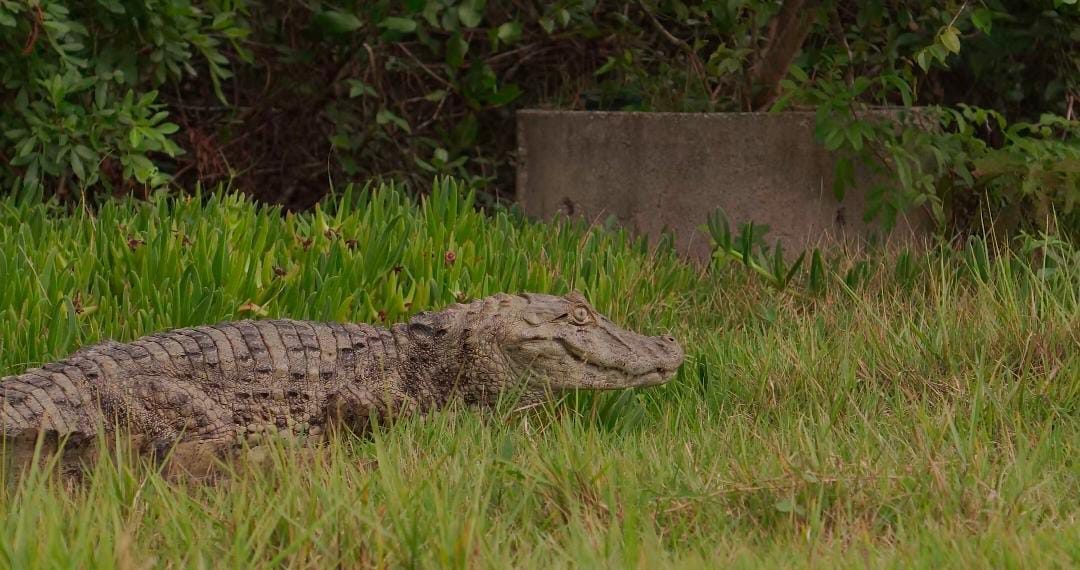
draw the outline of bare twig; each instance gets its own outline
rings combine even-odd
[[[558,49],[558,46],[550,46],[550,47],[538,49],[527,53],[523,56],[514,61],[513,65],[509,67],[503,77],[508,80],[515,75],[522,65],[536,57],[537,57]]]
[[[845,49],[848,59],[848,64],[845,73],[845,78],[849,86],[854,84],[854,53],[846,37],[845,31],[838,15],[834,14],[829,16],[829,24],[833,32]]]
[[[676,37],[665,28],[648,7],[643,0],[639,0],[640,6],[650,20],[654,28],[667,40],[674,45],[688,52],[692,53],[693,49],[688,43],[681,39]]]
[[[398,43],[397,46],[416,64],[427,74],[449,90],[454,90],[454,86],[448,81],[431,70],[429,66],[424,63],[411,52],[406,45],[402,43]]]
[[[677,37],[667,30],[649,8],[643,0],[638,0],[642,10],[648,17],[654,28],[669,42],[688,54],[689,58],[689,62],[695,73],[701,82],[705,91],[709,91],[708,79],[704,66],[692,46],[684,40]]]
[[[363,45],[369,57],[369,63],[367,71],[374,76],[373,84],[378,87],[380,91],[382,90],[381,81],[381,74],[379,74],[377,67],[377,59],[371,46],[366,41]]]
[[[439,102],[432,116],[416,127],[416,131],[419,132],[424,130],[428,126],[437,120],[449,96],[447,95],[442,98]]]
[[[541,44],[537,42],[521,46],[512,50],[498,53],[493,55],[486,60],[487,64],[491,65],[504,59],[515,57],[520,53],[532,50]]]
[[[22,55],[29,55],[33,50],[39,36],[43,21],[43,14],[40,6],[35,5],[33,8],[33,16],[31,29],[28,37],[22,50]]]
[[[966,8],[968,2],[965,0],[957,12],[953,17],[947,27],[953,27],[956,21]]]

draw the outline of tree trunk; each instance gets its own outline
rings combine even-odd
[[[800,49],[814,23],[817,0],[784,0],[779,13],[771,22],[767,42],[762,55],[752,69],[750,86],[754,91],[752,105],[755,110],[763,110],[772,104],[778,96],[780,81],[786,76],[788,68]]]

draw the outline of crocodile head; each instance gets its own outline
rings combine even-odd
[[[575,389],[617,389],[659,385],[671,379],[684,359],[683,350],[672,336],[644,336],[620,327],[594,309],[582,295],[573,292],[565,296],[526,293],[517,295],[499,294],[466,304],[454,305],[440,312],[427,312],[416,315],[404,326],[415,349],[410,369],[420,371],[433,382],[431,392],[445,396],[451,391],[461,392],[470,403],[491,403],[505,392],[519,392],[525,400],[537,401],[546,394]]]
[[[524,294],[515,296],[505,305],[508,310],[499,325],[490,328],[490,340],[496,345],[509,374],[519,378],[526,378],[532,388],[549,390],[584,389],[617,389],[658,385],[671,380],[684,358],[683,350],[672,336],[645,336],[620,327],[594,309],[582,295],[575,292],[564,297],[540,294]]]

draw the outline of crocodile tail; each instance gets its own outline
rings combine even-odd
[[[0,456],[0,484],[4,483],[8,475],[20,473],[40,452],[42,458],[49,456],[57,449],[61,437],[69,436],[74,430],[73,411],[66,405],[61,390],[46,377],[39,375],[35,369],[21,375],[0,379]]]
[[[62,436],[76,432],[82,427],[82,414],[72,407],[71,395],[47,373],[31,370],[21,375],[0,379],[0,432],[7,437],[18,437],[31,433],[45,432]]]
[[[13,437],[23,432],[27,426],[20,416],[17,415],[14,409],[13,399],[17,398],[9,388],[15,380],[14,376],[5,378],[0,378],[0,436],[6,437]]]

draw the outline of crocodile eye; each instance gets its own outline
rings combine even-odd
[[[580,304],[572,308],[570,312],[571,320],[576,324],[583,325],[589,323],[591,320],[591,315],[588,309]]]

